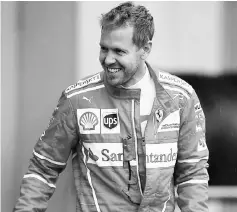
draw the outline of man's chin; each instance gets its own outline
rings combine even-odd
[[[117,81],[113,80],[108,80],[108,82],[107,80],[108,84],[114,87],[118,87],[119,85],[119,83]]]
[[[119,87],[120,85],[119,81],[116,79],[107,78],[107,83],[111,86],[115,87]]]

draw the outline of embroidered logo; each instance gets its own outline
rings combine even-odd
[[[179,97],[180,100],[183,100],[183,95],[179,94],[174,94],[173,98],[171,99],[174,99],[178,97]]]
[[[148,168],[152,168],[167,167],[174,166],[176,162],[177,156],[177,143],[162,143],[160,144],[147,144],[146,147],[146,167]]]
[[[124,157],[123,143],[93,143],[89,142],[89,143],[85,142],[83,145],[86,151],[85,152],[87,159],[87,164],[96,164],[100,167],[123,167]],[[177,153],[178,149],[177,147],[177,143],[164,143],[160,144],[146,144],[146,164],[147,168],[170,167],[175,165],[177,158]],[[136,166],[136,160],[131,160],[130,166]]]
[[[199,143],[199,146],[200,144],[203,148],[204,147],[206,146],[205,142],[206,144],[205,138],[204,137],[200,138]]]
[[[197,124],[196,127],[196,132],[201,132],[203,130],[200,124]]]
[[[104,134],[119,134],[120,132],[120,128],[119,119],[118,110],[117,108],[115,109],[101,109],[101,133]]]
[[[77,119],[80,133],[83,134],[100,134],[100,123],[101,125],[100,118],[100,109],[94,108],[85,108],[83,109],[77,109]]]
[[[81,117],[79,121],[80,124],[83,128],[83,130],[95,130],[95,127],[98,123],[98,119],[96,115],[94,113],[90,112],[85,112]]]
[[[65,93],[68,93],[76,89],[85,87],[86,86],[93,83],[99,82],[101,80],[100,75],[99,73],[95,75],[84,80],[79,80],[76,84],[72,85],[69,86],[65,91]]]
[[[201,151],[202,151],[207,149],[206,140],[205,136],[204,136],[200,138],[198,144],[198,149],[196,150]]]
[[[202,110],[202,108],[200,102],[196,104],[195,104],[194,108],[195,112],[197,112],[201,110]]]
[[[201,111],[195,115],[195,117],[197,120],[201,120],[201,121],[205,119],[205,115],[204,115],[203,111]]]
[[[42,140],[45,135],[45,130],[40,137],[39,140],[42,141]]]
[[[175,131],[178,131],[180,126],[180,121],[179,110],[175,111],[169,114],[162,122],[159,126],[157,130],[157,132]]]
[[[89,156],[92,160],[96,161],[100,158],[94,154],[89,147]]]
[[[92,97],[88,99],[87,97],[83,96],[83,98],[81,99],[83,99],[90,102],[90,104],[93,97],[92,95]]]
[[[163,118],[163,110],[159,109],[155,111],[155,116],[157,121],[160,122],[161,122],[161,121]]]
[[[165,83],[177,85],[177,86],[182,88],[189,92],[191,94],[193,91],[193,89],[191,85],[190,85],[186,82],[180,78],[176,76],[172,75],[168,73],[160,72],[159,75],[159,79],[160,81]]]
[[[112,129],[116,127],[118,123],[118,118],[116,113],[112,114],[109,114],[105,116],[104,115],[103,122],[104,126],[107,128]]]

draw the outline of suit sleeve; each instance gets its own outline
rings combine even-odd
[[[78,139],[76,116],[72,107],[70,100],[62,93],[57,106],[54,111],[50,120],[47,128],[37,142],[33,150],[33,157],[31,158],[27,173],[24,175],[20,190],[20,196],[12,212],[42,212],[47,210],[48,201],[54,192],[56,187],[56,182],[59,175],[64,169],[65,167],[72,148],[75,146]]]
[[[178,199],[177,200],[178,205],[182,212],[208,212],[208,183],[209,177],[207,172],[209,152],[206,144],[205,131],[205,116],[198,98],[195,91],[193,91],[191,98],[187,100],[186,104],[181,112],[181,125],[178,144],[178,158],[175,169],[175,183],[177,186]]]

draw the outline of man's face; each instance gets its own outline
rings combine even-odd
[[[138,47],[132,42],[133,32],[133,27],[129,26],[128,27],[124,27],[116,29],[110,30],[102,30],[100,42],[100,46],[101,46],[99,59],[102,66],[105,71],[107,78],[108,83],[113,86],[117,86],[122,85],[126,87],[130,86],[134,84],[141,79],[144,73],[144,64],[142,58],[141,60],[142,48],[138,50]]]

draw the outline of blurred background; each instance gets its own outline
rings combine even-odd
[[[36,141],[46,127],[63,89],[74,83],[84,76],[101,71],[101,67],[98,60],[100,35],[99,20],[101,13],[105,13],[120,2],[110,1],[82,2],[1,2],[1,122],[1,211],[11,211],[19,194],[21,181],[23,176],[27,169],[29,159]],[[210,178],[209,199],[210,212],[228,212],[237,211],[237,2],[222,1],[200,2],[147,2],[137,2],[142,4],[150,10],[155,20],[156,30],[153,42],[153,49],[148,61],[153,66],[177,75],[191,84],[197,92],[206,115],[207,135],[207,144],[210,151],[209,170]],[[70,161],[67,167],[58,180],[56,191],[49,203],[48,212],[56,212],[75,211],[75,193]]]

